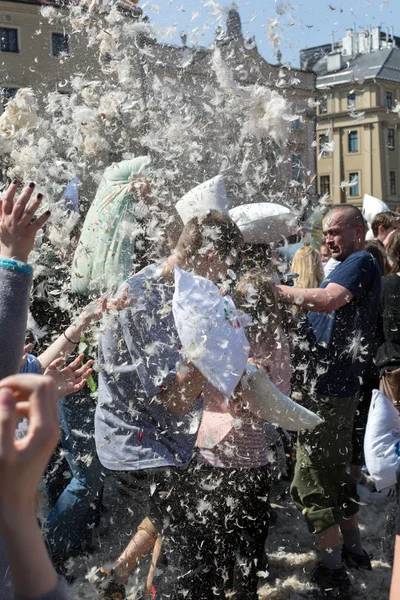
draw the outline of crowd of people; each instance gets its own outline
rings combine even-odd
[[[94,551],[92,535],[104,512],[103,491],[107,482],[126,508],[126,532],[130,532],[138,493],[143,500],[145,517],[118,556],[110,554],[108,564],[100,565],[95,578],[96,591],[102,600],[125,599],[128,579],[143,556],[153,555],[142,598],[202,600],[223,599],[256,600],[259,572],[268,573],[268,526],[274,516],[269,499],[272,481],[282,476],[291,478],[291,499],[302,514],[311,533],[317,535],[321,553],[310,578],[325,599],[351,600],[352,588],[348,571],[372,570],[371,557],[363,548],[358,519],[361,486],[365,485],[363,441],[373,389],[380,389],[398,409],[400,405],[400,218],[394,213],[379,213],[372,224],[375,241],[365,242],[366,226],[361,210],[349,204],[330,207],[322,220],[323,244],[317,249],[307,243],[297,251],[287,270],[297,275],[291,286],[278,282],[283,270],[272,247],[262,251],[245,242],[240,229],[227,214],[212,209],[187,221],[169,255],[131,273],[112,297],[91,300],[64,332],[36,357],[26,343],[28,310],[33,271],[28,259],[38,231],[46,225],[50,212],[34,218],[43,200],[32,182],[20,191],[20,182],[14,179],[2,196],[0,224],[0,534],[0,598],[67,599],[67,582],[73,579],[67,560]],[[295,435],[261,419],[252,408],[252,391],[240,383],[228,398],[195,365],[195,358],[182,347],[172,309],[177,268],[213,282],[230,298],[227,319],[247,333],[249,368],[265,372],[279,390],[320,417],[323,423]],[[101,320],[95,361],[75,352],[87,330]],[[400,597],[400,541],[396,541],[391,600]],[[49,512],[41,530],[36,517],[39,487],[44,488]],[[287,468],[287,455],[296,454],[293,477]],[[65,459],[72,474],[66,486],[63,476]],[[188,299],[196,309],[196,295]]]

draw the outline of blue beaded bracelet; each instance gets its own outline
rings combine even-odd
[[[32,266],[24,262],[6,258],[0,258],[0,268],[4,268],[31,275],[33,274],[33,270]]]

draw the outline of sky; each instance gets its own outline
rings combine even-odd
[[[282,60],[295,67],[299,65],[299,53],[300,49],[332,42],[332,33],[336,41],[342,38],[347,28],[365,29],[369,26],[381,26],[385,28],[399,23],[396,33],[400,37],[400,0],[348,0],[340,2],[339,0],[290,0],[237,0],[236,5],[241,16],[244,37],[255,36],[258,49],[261,55],[270,62],[276,62],[276,53],[279,48],[282,53]],[[180,32],[184,31],[188,37],[188,45],[208,45],[213,41],[216,28],[220,24],[224,25],[227,8],[232,7],[232,2],[221,0],[139,0],[139,4],[155,26],[158,40],[172,43],[180,43]],[[269,24],[272,20],[277,22],[274,32],[279,36],[275,47],[269,39]]]

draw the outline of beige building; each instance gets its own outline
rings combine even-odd
[[[271,65],[261,57],[253,39],[243,39],[240,18],[236,10],[230,10],[225,28],[217,31],[214,43],[209,48],[187,47],[184,35],[181,46],[161,44],[150,36],[144,35],[140,41],[140,52],[132,53],[133,73],[141,90],[147,115],[138,131],[136,142],[128,139],[129,151],[151,151],[162,163],[171,153],[171,128],[166,128],[166,118],[177,120],[186,111],[188,120],[194,123],[186,143],[191,153],[189,158],[185,148],[179,164],[172,165],[178,174],[173,181],[172,197],[178,197],[181,192],[225,170],[231,190],[236,190],[237,201],[261,200],[271,192],[291,201],[299,200],[307,193],[312,195],[316,193],[315,183],[316,163],[313,142],[315,138],[315,111],[308,102],[315,94],[315,75],[310,72],[289,70],[280,65]],[[0,90],[3,107],[20,87],[31,87],[35,90],[69,92],[71,75],[84,73],[88,81],[102,77],[96,47],[88,48],[86,34],[65,30],[57,19],[49,20],[40,14],[40,6],[57,5],[57,2],[29,0],[0,0]],[[220,110],[213,112],[212,107],[218,82],[211,66],[213,55],[217,49],[233,74],[236,82],[243,86],[261,85],[275,89],[289,100],[292,105],[289,112],[298,116],[291,123],[291,131],[285,144],[280,148],[263,139],[255,141],[251,150],[248,140],[238,140],[240,128],[237,116],[231,115],[227,101],[225,114]],[[164,98],[170,93],[172,107],[167,117],[163,112],[159,94],[161,88]],[[268,176],[264,177],[258,164],[268,161]],[[141,10],[136,8],[137,13],[127,12],[127,17],[136,21]],[[118,160],[118,152],[109,156],[110,160]],[[249,164],[246,174],[242,167]],[[165,132],[164,140],[159,131]]]
[[[321,196],[327,194],[334,203],[349,202],[360,206],[366,193],[386,201],[393,209],[400,204],[400,155],[399,114],[396,108],[400,100],[400,39],[394,36],[392,30],[383,31],[378,26],[369,31],[357,32],[348,29],[345,37],[337,44],[304,50],[301,54],[301,63],[304,68],[312,69],[317,75],[317,88],[319,92],[319,104],[317,117],[318,189]]]

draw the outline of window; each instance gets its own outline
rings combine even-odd
[[[396,195],[396,172],[394,171],[390,171],[389,174],[390,192],[391,195]]]
[[[18,43],[18,30],[9,28],[0,27],[0,50],[3,52],[12,52],[17,53],[19,52]]]
[[[347,108],[350,109],[355,109],[356,107],[356,96],[355,92],[352,92],[348,94],[347,99]]]
[[[350,131],[348,134],[348,149],[349,153],[357,152],[359,151],[358,132],[359,131]]]
[[[329,174],[324,176],[320,176],[320,195],[323,196],[330,196],[330,178]]]
[[[0,93],[0,103],[3,108],[5,108],[7,104],[10,99],[14,98],[18,90],[18,88],[1,88]]]
[[[388,131],[388,146],[389,150],[395,150],[395,130],[391,128],[389,128]]]
[[[303,179],[303,160],[302,155],[297,153],[293,153],[292,155],[291,162],[291,179],[299,183],[302,183]]]
[[[56,33],[52,33],[52,55],[57,57],[63,54],[68,55],[69,53],[69,36],[67,35]]]
[[[326,144],[329,142],[329,138],[326,134],[323,134],[319,135],[319,154],[321,158],[325,158],[329,156],[329,152],[325,149]]]
[[[320,114],[324,114],[328,112],[327,105],[327,96],[323,96],[325,97],[321,97],[319,101],[320,101],[319,110]]]
[[[385,99],[385,103],[386,107],[387,108],[391,110],[393,106],[393,96],[392,92],[388,91],[386,91]]]
[[[351,197],[360,196],[359,176],[358,172],[354,173],[350,173],[349,176],[349,181],[350,183],[354,182],[354,184],[349,188]]]
[[[300,117],[297,117],[296,119],[291,122],[291,128],[292,132],[295,132],[300,130],[301,128],[301,122]]]

